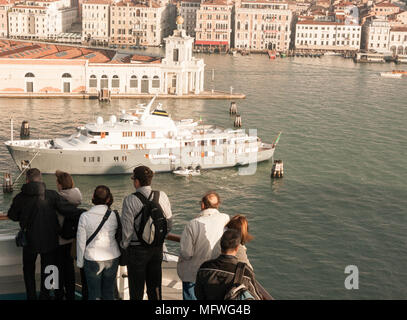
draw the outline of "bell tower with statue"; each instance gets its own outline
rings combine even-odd
[[[174,30],[173,35],[164,39],[165,43],[165,57],[162,61],[163,66],[170,71],[165,73],[165,84],[166,92],[178,95],[193,93],[198,94],[203,91],[204,73],[204,64],[203,59],[195,59],[192,54],[194,39],[186,34],[186,31],[182,27],[184,20],[180,15],[176,19],[177,28]]]

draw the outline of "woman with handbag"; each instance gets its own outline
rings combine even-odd
[[[59,236],[59,245],[57,249],[57,262],[59,271],[59,289],[55,291],[56,300],[75,300],[75,278],[74,261],[71,252],[74,245],[74,239],[65,239]],[[56,176],[56,182],[58,193],[70,203],[76,206],[80,205],[82,200],[82,195],[79,189],[74,186],[74,182],[71,175],[68,173],[57,170],[55,174]],[[62,215],[58,214],[58,222],[62,228],[65,219]]]
[[[92,202],[95,206],[80,216],[77,234],[77,266],[84,269],[85,274],[88,287],[88,294],[89,300],[114,300],[116,283],[117,272],[119,263],[120,251],[116,238],[116,235],[119,225],[116,214],[109,209],[113,201],[113,197],[108,187],[102,185],[95,188]]]

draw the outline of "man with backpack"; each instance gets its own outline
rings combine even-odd
[[[195,295],[198,300],[260,300],[261,298],[256,287],[256,283],[253,272],[245,263],[239,262],[236,256],[241,240],[240,232],[234,229],[228,229],[223,234],[220,241],[221,249],[221,254],[218,258],[204,262],[199,269],[197,275],[195,285]]]
[[[148,300],[161,300],[162,296],[161,292],[162,274],[163,244],[165,238],[172,226],[172,215],[170,203],[166,194],[162,191],[152,191],[151,184],[154,173],[151,169],[145,166],[138,166],[133,171],[132,179],[136,192],[129,195],[123,200],[122,215],[122,241],[121,245],[123,249],[127,249],[127,265],[130,299],[133,300],[142,300],[144,293],[144,287],[146,283]]]

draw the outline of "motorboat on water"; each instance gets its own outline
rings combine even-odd
[[[273,156],[277,143],[271,144],[263,143],[257,135],[249,134],[241,129],[224,129],[189,119],[174,121],[160,103],[153,109],[154,97],[147,105],[139,104],[136,109],[126,112],[124,109],[118,118],[113,114],[107,122],[101,117],[97,117],[95,122],[78,127],[76,132],[68,137],[30,140],[13,140],[13,133],[10,140],[4,143],[17,166],[21,171],[30,167],[36,167],[46,174],[54,174],[56,170],[63,170],[72,174],[81,175],[120,174],[131,173],[136,166],[146,165],[156,172],[171,172],[180,167],[199,167],[203,169],[209,169],[248,165],[252,163],[268,160]],[[11,121],[11,132],[13,132],[13,126]]]
[[[399,70],[393,70],[389,72],[382,72],[379,74],[383,77],[390,78],[402,78],[404,74],[405,75],[407,76],[407,71]]]
[[[201,174],[200,169],[195,169],[187,168],[181,169],[183,168],[176,170],[173,171],[173,174],[180,176],[187,176],[185,177],[194,176],[199,176]]]

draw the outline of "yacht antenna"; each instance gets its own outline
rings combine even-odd
[[[150,114],[150,111],[151,107],[157,96],[157,93],[151,100],[145,108],[143,115],[142,115],[140,120],[143,121],[146,117],[146,116]]]
[[[10,117],[10,124],[11,134],[10,132],[11,136],[11,142],[13,142],[13,117]]]

